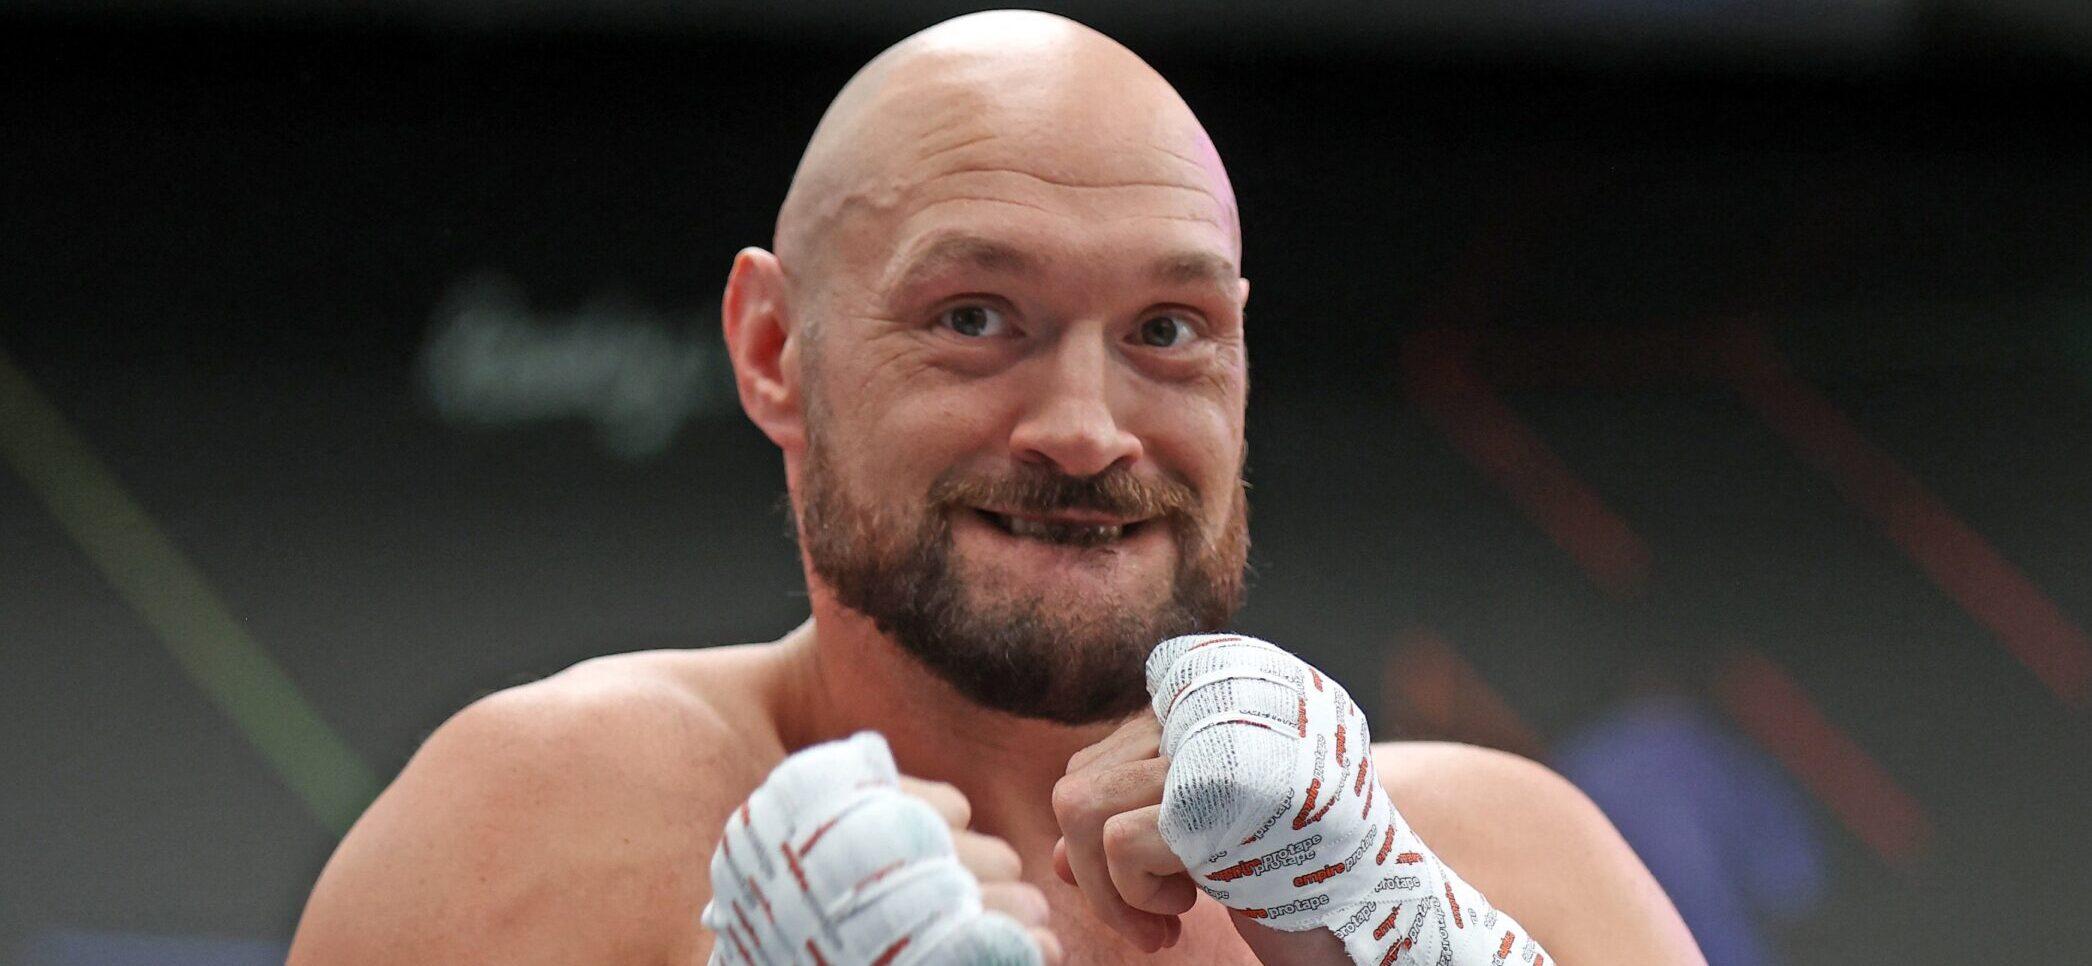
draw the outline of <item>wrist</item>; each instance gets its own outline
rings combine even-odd
[[[1270,928],[1247,916],[1231,913],[1230,918],[1238,934],[1264,966],[1350,966],[1353,960],[1341,941],[1328,929],[1287,932]]]

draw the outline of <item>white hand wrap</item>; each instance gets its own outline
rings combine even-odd
[[[1007,916],[983,910],[977,879],[957,861],[948,825],[933,807],[899,790],[897,769],[883,737],[865,731],[845,740],[811,746],[785,759],[729,819],[710,866],[713,897],[701,914],[701,923],[715,935],[712,964],[814,964],[818,966],[906,966],[910,964],[1039,964],[1043,957],[1025,929]]]
[[[1544,965],[1550,960],[1520,926],[1442,864],[1395,810],[1374,772],[1366,720],[1342,688],[1305,663],[1268,642],[1234,635],[1196,635],[1165,640],[1149,656],[1145,673],[1170,764],[1158,827],[1202,890],[1224,905],[1279,931],[1332,930],[1356,964]]]

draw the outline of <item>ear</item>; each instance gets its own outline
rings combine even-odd
[[[773,442],[791,453],[804,443],[804,420],[799,383],[797,333],[790,314],[783,270],[775,254],[751,246],[737,252],[722,300],[721,315],[725,344],[733,364],[738,391],[745,413]]]

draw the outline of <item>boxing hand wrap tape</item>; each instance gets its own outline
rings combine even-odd
[[[1039,965],[1043,957],[1023,927],[1002,914],[983,910],[977,880],[957,860],[948,825],[933,807],[899,790],[897,769],[885,740],[875,732],[863,732],[843,740],[811,746],[785,759],[730,817],[711,861],[712,898],[701,913],[701,923],[716,935],[711,964],[814,964],[820,966],[911,966],[915,964]]]
[[[1289,653],[1265,641],[1233,635],[1195,635],[1166,640],[1151,653],[1146,666],[1147,684],[1163,731],[1162,752],[1171,759],[1159,822],[1162,836],[1206,894],[1238,913],[1285,932],[1330,928],[1355,963],[1382,966],[1401,964],[1546,966],[1550,959],[1522,928],[1437,859],[1396,811],[1375,775],[1365,717],[1341,687]]]

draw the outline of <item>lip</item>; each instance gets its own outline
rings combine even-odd
[[[1123,517],[1094,511],[1067,510],[1044,514],[1017,512],[992,507],[978,506],[973,508],[977,512],[1050,524],[1085,526],[1117,526],[1126,527],[1146,522],[1152,518]]]
[[[967,516],[989,531],[1030,546],[1050,548],[1056,552],[1095,553],[1111,554],[1140,542],[1146,543],[1157,529],[1149,525],[1157,518],[1130,518],[1095,512],[1064,511],[1047,514],[1008,514],[970,506]]]

